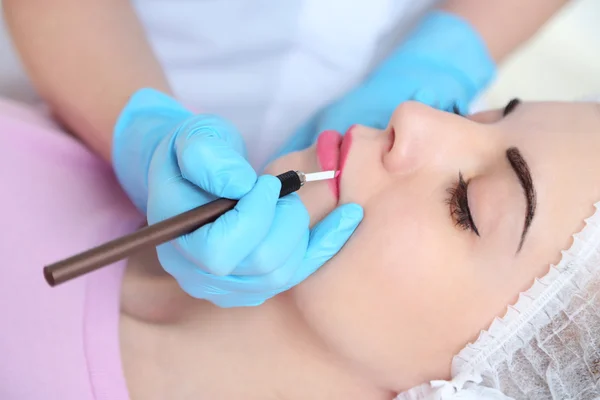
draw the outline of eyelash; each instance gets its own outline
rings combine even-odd
[[[469,230],[474,232],[478,237],[479,235],[478,230],[473,220],[468,203],[468,188],[469,182],[465,181],[461,173],[459,171],[459,178],[456,184],[452,187],[448,189],[449,196],[446,202],[450,209],[450,213],[456,225],[464,230]]]
[[[503,117],[505,117],[509,115],[521,102],[521,100],[517,98],[513,98],[513,99],[509,101],[503,110]]]

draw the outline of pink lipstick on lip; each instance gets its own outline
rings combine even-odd
[[[340,181],[344,166],[352,141],[351,131],[353,127],[350,127],[344,137],[339,132],[332,130],[325,131],[321,133],[317,141],[316,150],[319,163],[322,170],[338,170],[338,176],[334,179],[327,182],[336,199],[339,199],[339,189]]]
[[[339,156],[342,137],[340,133],[332,130],[321,132],[317,140],[316,148],[318,161],[322,170],[339,170]],[[337,200],[339,197],[339,177],[328,181],[329,187]]]

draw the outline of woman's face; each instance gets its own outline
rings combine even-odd
[[[529,288],[535,278],[546,274],[549,264],[560,260],[560,250],[569,247],[571,235],[583,227],[583,219],[592,214],[594,202],[600,200],[600,105],[592,103],[523,103],[503,118],[503,110],[486,112],[467,118],[433,109],[417,103],[408,102],[398,106],[385,132],[357,125],[346,135],[347,156],[343,164],[339,187],[339,203],[357,202],[365,208],[364,220],[342,251],[309,279],[290,292],[308,323],[330,349],[386,387],[401,391],[427,380],[449,377],[451,358],[515,301],[518,293]],[[299,192],[315,223],[335,207],[338,200],[330,189],[331,182],[309,183]],[[321,170],[316,147],[280,158],[267,171],[276,174],[293,168],[312,173]]]

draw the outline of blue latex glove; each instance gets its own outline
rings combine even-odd
[[[114,168],[122,186],[139,209],[147,215],[148,223],[152,224],[206,203],[217,197],[240,199],[235,209],[221,216],[218,220],[176,240],[158,247],[158,257],[165,270],[175,277],[182,288],[193,297],[206,299],[221,307],[248,306],[259,305],[269,298],[300,283],[339,251],[362,219],[362,208],[354,203],[340,206],[309,232],[309,213],[295,193],[278,200],[281,183],[273,176],[258,176],[245,158],[244,142],[234,126],[219,117],[211,115],[194,115],[173,99],[152,89],[143,89],[134,94],[122,112],[115,127],[113,149]]]
[[[455,105],[463,113],[467,112],[469,104],[480,91],[491,81],[497,69],[480,35],[464,20],[452,14],[440,11],[433,11],[427,15],[397,50],[390,55],[361,85],[321,111],[297,131],[290,142],[282,149],[283,154],[305,148],[312,144],[321,131],[332,129],[344,134],[351,125],[359,124],[382,129],[386,127],[395,108],[401,103],[408,100],[415,100],[439,109],[451,111]]]

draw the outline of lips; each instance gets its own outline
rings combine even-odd
[[[332,170],[338,170],[339,174],[336,178],[328,181],[329,186],[336,199],[339,199],[339,193],[340,181],[347,156],[349,152],[352,140],[351,130],[351,126],[343,137],[339,132],[332,130],[324,131],[319,136],[316,147],[317,155],[320,166],[323,171]]]

